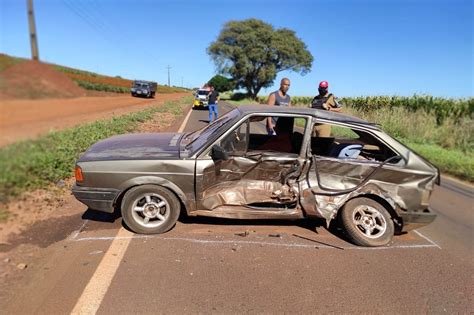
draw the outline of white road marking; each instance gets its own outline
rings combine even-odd
[[[439,248],[440,249],[442,248],[436,243],[432,240],[430,239],[426,236],[415,230],[412,232],[414,232],[424,239],[431,243],[433,245]]]
[[[165,237],[157,235],[132,235],[121,237],[116,236],[106,237],[86,237],[73,240],[76,241],[106,241],[120,239],[157,239],[173,241],[185,241],[200,244],[228,244],[261,245],[277,246],[291,248],[312,248],[339,249],[334,247],[320,244],[313,244],[315,245],[296,243],[282,243],[270,242],[254,241],[232,240],[210,240],[190,238],[172,237]],[[398,249],[421,248],[441,248],[435,244],[414,244],[412,245],[397,245],[386,247],[376,247],[372,248],[366,247],[358,247],[354,246],[348,247],[337,247],[347,250],[377,250]]]
[[[178,132],[179,133],[183,132],[183,131],[192,112],[192,108],[191,108],[186,116],[185,120],[184,120],[179,129]]]
[[[72,314],[95,314],[99,308],[102,301],[108,289],[117,270],[129,244],[132,238],[128,237],[132,233],[121,227],[115,238],[99,264],[95,272],[80,297],[71,313]]]
[[[79,229],[71,233],[71,234],[69,238],[71,240],[73,240],[77,238],[77,237],[84,228],[85,226],[88,222],[88,220],[85,220]]]

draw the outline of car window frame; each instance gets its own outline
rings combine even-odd
[[[302,144],[298,157],[301,158],[308,159],[307,154],[308,141],[311,137],[311,131],[310,126],[312,126],[312,120],[315,116],[301,114],[281,113],[269,112],[259,113],[250,113],[243,116],[239,119],[235,121],[233,128],[230,128],[219,136],[213,141],[200,153],[196,155],[196,159],[209,159],[212,157],[210,155],[212,147],[220,142],[224,138],[241,126],[244,122],[252,117],[260,116],[267,117],[284,117],[303,118],[308,120],[304,129]]]
[[[389,163],[384,165],[384,167],[389,167],[404,168],[407,164],[407,159],[400,152],[390,145],[384,140],[375,133],[373,131],[373,127],[369,128],[365,128],[361,125],[342,122],[337,122],[330,120],[313,117],[311,125],[311,132],[313,129],[315,124],[329,124],[334,126],[345,127],[351,129],[356,130],[367,133],[372,136],[386,146],[391,150],[397,155],[401,157],[401,160],[398,162],[393,164]],[[379,165],[384,162],[368,160],[348,159],[341,159],[337,158],[318,155],[314,155],[320,159],[325,159],[343,162],[344,161],[354,163],[367,165],[368,164],[375,164]],[[308,147],[308,153],[311,158],[312,156],[310,147]],[[378,130],[376,131],[383,132],[382,130]]]

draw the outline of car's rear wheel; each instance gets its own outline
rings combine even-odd
[[[137,233],[150,234],[162,233],[171,229],[178,219],[180,211],[180,203],[174,194],[169,190],[163,187],[154,185],[142,185],[130,189],[124,196],[121,210],[123,219],[126,225],[133,231]]]
[[[385,207],[379,203],[369,198],[364,197],[360,197],[351,200],[346,203],[343,208],[340,217],[342,226],[348,237],[351,241],[357,245],[371,247],[382,246],[386,245],[391,241],[394,234],[394,225],[391,216]]]

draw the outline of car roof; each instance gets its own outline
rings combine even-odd
[[[287,113],[303,115],[309,115],[318,118],[330,120],[336,122],[349,123],[358,125],[362,125],[373,128],[379,129],[377,124],[369,122],[365,120],[352,116],[335,112],[310,108],[291,106],[292,107],[284,106],[254,105],[242,105],[238,107],[240,112],[244,114],[261,113],[271,112],[278,113]]]

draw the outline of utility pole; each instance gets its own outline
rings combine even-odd
[[[168,85],[170,88],[170,70],[171,68],[168,64],[167,68],[168,72]]]
[[[29,24],[30,38],[31,47],[32,59],[38,61],[39,61],[39,54],[37,40],[36,30],[34,17],[33,6],[32,0],[27,0],[27,8]]]

